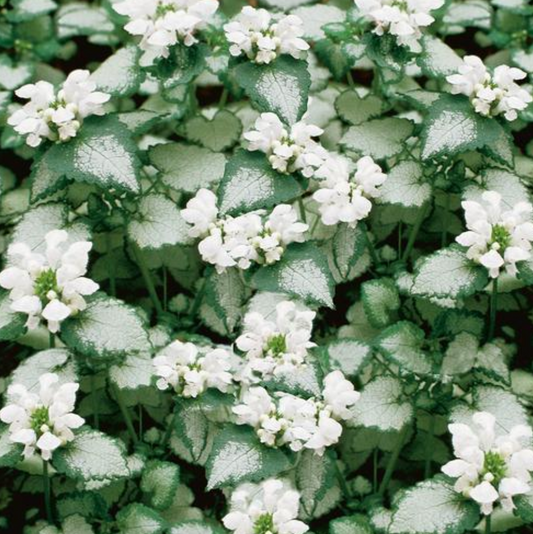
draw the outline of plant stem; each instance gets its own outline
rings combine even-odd
[[[425,469],[424,467],[425,478],[430,478],[431,474],[431,470],[433,447],[432,449],[431,442],[434,434],[435,420],[434,416],[430,413],[429,434],[429,438],[426,447],[425,456],[426,454],[425,461]]]
[[[161,443],[163,449],[165,449],[169,442],[172,434],[177,416],[178,412],[176,408],[177,407],[174,407],[174,411],[169,425],[166,430]]]
[[[228,99],[229,93],[226,87],[224,87],[222,92],[221,95],[218,106],[220,108],[224,108],[226,104]]]
[[[383,496],[386,490],[394,472],[398,458],[403,447],[403,443],[408,430],[407,424],[400,433],[398,438],[398,442],[395,448],[392,453],[386,468],[386,470],[378,490],[378,495]]]
[[[423,205],[420,209],[417,218],[413,227],[410,232],[408,242],[401,261],[405,262],[408,260],[416,240],[418,234],[426,215],[428,205]]]
[[[133,425],[128,409],[123,400],[119,388],[115,384],[111,383],[111,388],[115,397],[115,399],[119,407],[123,417],[129,434],[135,446],[138,442],[138,438]]]
[[[193,302],[193,303],[190,314],[193,318],[197,313],[199,309],[202,302],[206,287],[206,283],[205,278],[202,283],[201,287],[198,291]]]
[[[92,406],[93,404],[93,423],[96,429],[99,430],[99,404],[97,395],[96,391],[94,375],[92,375],[90,380],[91,386],[91,392],[93,399]]]
[[[494,337],[496,323],[497,307],[498,285],[498,278],[493,278],[492,289],[490,301],[490,313],[489,326],[488,337],[487,341],[490,342]]]
[[[378,489],[378,459],[379,449],[376,447],[373,452],[373,493],[376,493]]]
[[[48,467],[48,461],[43,461],[43,488],[45,504],[45,508],[47,517],[47,521],[51,524],[54,524],[54,520],[52,510],[51,497],[51,487],[49,474]]]
[[[158,315],[160,315],[163,313],[163,309],[152,279],[151,274],[147,266],[143,256],[142,251],[138,248],[136,244],[132,243],[132,249],[137,263],[140,269],[147,289],[153,304],[155,308]]]
[[[349,87],[352,88],[356,85],[355,84],[351,71],[348,71],[347,75],[347,79]]]
[[[51,332],[49,332],[49,347],[51,348],[55,348],[56,345],[55,340],[55,335]]]
[[[342,473],[339,468],[338,464],[336,460],[333,461],[337,478],[342,491],[346,499],[349,500],[351,499],[351,493],[349,489],[345,479]]]
[[[112,260],[110,263],[109,276],[109,287],[111,295],[114,297],[116,296],[116,283],[115,268],[115,264]],[[112,250],[111,243],[111,239],[109,234],[107,234],[106,245],[106,250],[108,255],[110,255]]]
[[[485,519],[485,534],[491,534],[491,515],[487,515]]]
[[[401,258],[402,256],[402,245],[403,223],[401,220],[398,225],[398,258]]]
[[[371,257],[372,261],[372,262],[375,266],[379,265],[379,259],[373,243],[370,238],[369,233],[367,228],[365,228],[365,236],[367,247]]]
[[[441,247],[445,247],[447,243],[447,229],[448,229],[446,224],[444,224],[441,236]],[[450,195],[446,193],[445,214],[447,220],[449,218],[450,208]]]
[[[302,197],[299,197],[298,199],[298,203],[299,207],[300,215],[304,223],[307,223],[307,220],[305,208],[304,206]]]
[[[168,271],[166,266],[163,266],[163,308],[165,312],[168,310]]]

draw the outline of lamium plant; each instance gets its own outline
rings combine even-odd
[[[30,534],[455,534],[533,531],[533,312],[533,4],[521,0],[0,0],[0,532]]]

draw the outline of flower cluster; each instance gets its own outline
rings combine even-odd
[[[279,261],[287,245],[294,242],[303,242],[308,225],[298,222],[297,212],[289,205],[279,204],[268,216],[264,210],[258,210],[235,217],[227,216],[219,219],[216,195],[207,189],[200,189],[194,198],[189,201],[181,213],[185,221],[190,224],[189,236],[202,238],[198,248],[203,260],[215,266],[218,272],[223,272],[226,268],[236,266],[242,269],[248,269],[252,263],[262,263],[271,264]]]
[[[246,5],[233,21],[224,26],[227,40],[231,43],[230,52],[232,56],[246,55],[249,59],[259,64],[268,64],[275,60],[279,55],[287,54],[297,59],[302,59],[309,48],[308,43],[302,39],[304,33],[302,20],[296,15],[284,16],[274,21],[270,13],[264,9],[257,9]]]
[[[54,451],[74,438],[72,430],[80,427],[85,423],[84,419],[74,413],[76,394],[79,387],[78,383],[66,383],[59,385],[59,378],[56,374],[46,373],[39,378],[39,394],[29,392],[27,388],[20,384],[14,384],[9,387],[7,393],[9,399],[13,402],[0,410],[0,420],[9,425],[10,441],[24,445],[23,454],[25,458],[33,456],[37,448],[44,461],[50,460]]]
[[[444,0],[354,0],[357,7],[363,16],[373,22],[375,26],[374,33],[381,36],[388,33],[396,37],[399,44],[411,47],[421,36],[421,28],[431,25],[435,19],[429,14],[433,10],[439,9],[444,4]]]
[[[241,373],[241,380],[245,382],[256,382],[296,371],[304,365],[308,349],[316,345],[310,341],[315,312],[309,311],[299,311],[294,303],[289,301],[284,301],[277,304],[275,320],[268,320],[261,314],[257,312],[249,312],[244,319],[244,331],[236,340],[236,347],[245,353],[246,361]]]
[[[523,79],[528,75],[518,68],[501,65],[495,68],[493,73],[489,72],[483,62],[478,56],[464,56],[463,63],[458,69],[459,73],[447,76],[447,81],[452,85],[451,89],[453,94],[462,94],[468,96],[474,106],[476,112],[484,116],[494,117],[502,114],[507,120],[512,121],[517,118],[517,112],[524,110],[533,99],[530,93],[514,82]]]
[[[499,502],[503,509],[511,511],[514,507],[513,496],[529,493],[531,480],[530,473],[533,469],[533,450],[524,447],[523,442],[530,439],[533,434],[531,428],[521,425],[514,426],[508,434],[497,437],[495,431],[496,420],[492,414],[485,412],[477,412],[473,417],[474,428],[464,424],[450,424],[449,429],[452,434],[454,453],[457,458],[444,465],[441,470],[450,477],[456,478],[455,490],[479,503],[483,514],[488,515],[492,513],[495,503]]]
[[[97,291],[99,287],[97,283],[85,277],[92,243],[85,241],[76,242],[67,247],[68,233],[63,230],[52,230],[45,235],[46,249],[44,254],[33,252],[26,243],[13,243],[8,249],[8,267],[0,273],[0,287],[10,290],[11,310],[29,315],[26,325],[30,330],[35,328],[45,319],[50,332],[55,333],[59,331],[61,322],[85,308],[86,304],[84,297]]]
[[[368,216],[372,208],[371,198],[379,197],[378,187],[384,183],[387,177],[382,171],[381,167],[375,163],[371,157],[366,156],[357,160],[355,174],[351,174],[350,165],[347,159],[339,156],[330,156],[316,172],[315,177],[320,179],[319,188],[313,195],[313,199],[318,202],[322,222],[326,225],[334,225],[340,222],[347,223],[353,227],[361,220]]]
[[[304,177],[311,177],[327,156],[327,151],[312,138],[322,135],[323,130],[316,126],[307,124],[303,121],[299,121],[287,129],[276,114],[270,113],[262,113],[255,123],[255,129],[244,134],[244,138],[249,142],[248,149],[252,151],[260,151],[266,154],[271,165],[276,171],[287,174],[296,172],[300,172]]]
[[[26,143],[33,148],[40,145],[43,139],[64,142],[76,136],[85,118],[91,115],[104,115],[103,105],[110,99],[110,95],[96,91],[96,84],[88,79],[90,75],[89,70],[75,70],[68,75],[61,88],[56,93],[56,89],[50,82],[40,81],[35,84],[24,85],[15,92],[18,97],[30,100],[23,107],[16,111],[9,117],[8,122],[18,133],[26,137]]]
[[[230,503],[230,511],[222,520],[225,527],[237,534],[303,534],[308,530],[308,526],[297,519],[298,515],[300,494],[292,488],[288,481],[269,479],[258,484],[244,483],[237,487],[232,493]]]
[[[291,394],[279,392],[271,396],[267,390],[259,386],[253,386],[243,391],[241,403],[232,408],[239,424],[245,424],[254,427],[261,442],[270,447],[288,445],[293,452],[305,449],[314,450],[316,454],[322,455],[325,448],[338,442],[343,430],[339,421],[350,418],[350,409],[361,396],[339,370],[328,374],[324,380],[324,388],[320,399],[305,399]]]
[[[517,273],[516,263],[531,258],[531,242],[533,242],[533,223],[531,219],[533,208],[529,202],[519,202],[510,210],[503,210],[501,194],[493,191],[487,191],[482,194],[483,204],[473,201],[463,201],[462,205],[465,212],[467,231],[457,236],[456,241],[463,246],[468,247],[467,256],[487,268],[492,278],[498,278],[501,268],[514,277]]]
[[[198,41],[195,35],[198,30],[202,29],[218,8],[218,2],[214,0],[124,0],[113,5],[115,11],[131,19],[124,28],[130,34],[141,37],[140,47],[144,52],[141,62],[142,65],[151,65],[157,58],[169,56],[169,48],[179,43],[189,47]]]
[[[227,392],[229,387],[232,383],[231,364],[231,355],[226,349],[197,347],[194,343],[175,341],[160,351],[153,361],[155,368],[155,374],[160,377],[157,381],[157,387],[163,391],[170,387],[181,396],[194,398],[209,388],[217,389],[222,392]]]

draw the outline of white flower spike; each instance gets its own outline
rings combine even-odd
[[[269,64],[280,55],[286,54],[298,59],[304,58],[309,45],[302,37],[304,32],[302,19],[295,15],[284,16],[275,21],[266,9],[256,9],[250,6],[245,6],[239,14],[229,23],[224,26],[227,40],[230,44],[230,54],[237,57],[243,55],[258,64]]]
[[[435,21],[434,17],[430,15],[431,11],[438,9],[444,4],[444,0],[354,0],[357,7],[362,15],[374,24],[374,33],[380,36],[387,34],[395,36],[399,44],[412,48],[422,35],[421,28],[429,26]]]
[[[44,461],[49,461],[52,457],[54,451],[74,439],[73,431],[84,424],[84,419],[74,413],[76,394],[79,387],[78,383],[67,383],[59,385],[59,377],[55,374],[50,373],[42,375],[39,379],[39,394],[30,393],[24,385],[14,384],[9,387],[7,394],[11,403],[0,410],[0,420],[9,425],[10,441],[24,445],[23,455],[26,459],[38,452]]]
[[[9,117],[8,122],[18,133],[26,137],[26,143],[32,147],[38,147],[45,138],[51,141],[65,142],[76,136],[85,118],[91,115],[101,115],[105,113],[103,106],[110,98],[108,94],[96,91],[96,84],[89,79],[91,73],[86,70],[76,70],[71,72],[57,93],[53,85],[44,81],[26,85],[16,91],[16,95],[30,101]]]
[[[244,138],[249,142],[248,151],[260,151],[265,153],[273,169],[284,174],[300,173],[305,177],[311,177],[319,166],[322,165],[327,156],[327,151],[313,139],[323,134],[323,130],[316,126],[308,124],[304,121],[299,121],[287,129],[275,113],[262,113],[255,123],[254,129],[245,133]]]
[[[474,201],[463,201],[462,205],[465,212],[467,231],[457,236],[456,241],[463,246],[468,247],[467,257],[484,266],[489,272],[490,277],[497,278],[503,268],[510,276],[516,276],[517,272],[516,263],[531,258],[531,242],[533,242],[533,223],[531,219],[533,207],[529,202],[519,202],[510,210],[503,210],[501,194],[493,191],[487,191],[482,194],[482,203]]]
[[[296,305],[289,301],[284,301],[277,304],[275,320],[269,321],[259,313],[255,312],[248,313],[244,319],[244,331],[236,340],[236,346],[245,353],[246,363],[242,371],[242,379],[248,381],[255,382],[290,373],[295,372],[305,364],[305,360],[309,348],[316,345],[310,341],[315,312],[309,311],[298,311]]]
[[[198,42],[196,33],[205,27],[207,23],[213,16],[218,8],[218,2],[214,0],[124,0],[113,5],[116,12],[131,19],[124,28],[130,34],[141,37],[140,47],[144,53],[141,59],[141,65],[149,67],[156,59],[169,57],[169,48],[179,43],[189,47]]]
[[[270,447],[278,447],[286,445],[295,452],[305,449],[313,450],[315,454],[322,455],[327,447],[334,445],[339,441],[343,428],[339,421],[351,418],[350,408],[358,401],[360,395],[340,371],[333,371],[324,378],[324,389],[321,398],[305,399],[295,395],[279,392],[273,395],[261,386],[244,387],[239,405],[234,406],[233,411],[237,418],[237,424],[253,426],[261,442]]]
[[[363,157],[357,161],[355,173],[352,174],[348,160],[344,157],[331,155],[317,171],[315,176],[319,180],[319,189],[313,194],[313,198],[319,205],[322,223],[328,226],[346,222],[350,227],[355,227],[357,222],[365,218],[370,214],[372,207],[371,199],[379,197],[379,187],[385,182],[387,175],[383,173],[381,167],[375,163],[371,157],[367,156]]]
[[[233,217],[218,218],[218,210],[216,206],[216,195],[202,188],[180,213],[185,221],[190,224],[189,236],[201,238],[198,248],[203,260],[215,266],[216,270],[220,273],[231,267],[247,269],[254,263],[261,263],[271,264],[279,261],[287,246],[294,242],[304,242],[308,225],[298,221],[297,213],[291,205],[279,204],[268,216],[263,209]]]
[[[451,90],[453,94],[463,94],[470,98],[476,112],[484,116],[494,117],[502,115],[509,121],[513,121],[518,117],[518,112],[524,110],[533,99],[530,93],[515,82],[523,79],[528,75],[520,69],[503,65],[497,66],[491,74],[481,59],[475,55],[464,56],[463,63],[459,68],[458,73],[447,76],[447,81],[452,85]]]
[[[513,496],[529,493],[531,480],[530,473],[533,469],[533,450],[524,446],[525,441],[530,441],[533,434],[531,428],[521,425],[513,427],[507,434],[496,436],[495,426],[497,422],[491,413],[479,412],[473,415],[473,425],[459,424],[450,424],[449,429],[452,434],[454,453],[457,459],[450,461],[442,467],[442,471],[449,476],[457,479],[454,486],[456,490],[479,504],[483,514],[490,515],[495,505],[499,503],[503,509],[509,512],[514,509]]]
[[[307,525],[297,519],[299,506],[300,494],[292,488],[288,481],[282,480],[270,479],[258,484],[245,483],[238,486],[231,495],[229,513],[222,519],[224,526],[236,534],[304,534],[308,529]]]
[[[35,329],[44,319],[50,332],[57,333],[60,329],[61,322],[86,308],[86,302],[84,297],[95,293],[99,287],[97,283],[85,277],[92,243],[85,241],[75,242],[67,247],[68,233],[63,230],[52,230],[45,235],[46,249],[44,254],[35,253],[25,243],[13,243],[8,249],[8,267],[0,273],[0,287],[10,290],[11,310],[29,315],[26,325],[29,329]]]
[[[226,393],[232,383],[231,364],[231,357],[228,351],[219,348],[215,349],[199,347],[190,342],[184,343],[179,341],[175,341],[160,352],[154,359],[155,373],[159,378],[156,386],[163,391],[170,387],[181,396],[195,398],[209,388],[214,388]]]

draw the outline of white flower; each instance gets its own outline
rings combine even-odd
[[[421,28],[429,26],[434,22],[434,18],[430,15],[430,11],[438,9],[444,4],[444,0],[354,0],[357,7],[363,16],[375,24],[374,33],[381,36],[387,33],[396,36],[398,43],[412,48],[421,36]]]
[[[316,345],[311,342],[312,323],[316,313],[309,311],[298,311],[295,304],[289,301],[284,301],[277,304],[275,321],[266,320],[260,313],[254,312],[246,314],[244,321],[244,332],[236,339],[236,346],[245,353],[246,361],[243,371],[243,376],[246,380],[259,381],[296,371],[304,364],[308,349]]]
[[[344,428],[338,421],[351,417],[349,410],[361,395],[353,390],[353,385],[346,380],[340,371],[334,371],[326,377],[323,397],[306,399],[287,393],[278,392],[272,395],[263,387],[255,386],[242,389],[240,403],[233,408],[237,424],[246,424],[254,428],[261,442],[270,447],[280,447],[286,445],[295,452],[305,449],[310,449],[321,456],[326,448],[338,442]]]
[[[255,129],[244,134],[244,138],[249,142],[248,149],[252,151],[260,151],[266,154],[272,167],[279,172],[287,174],[299,172],[306,177],[311,177],[327,156],[327,151],[312,138],[322,135],[323,130],[316,126],[308,124],[302,121],[296,123],[288,130],[276,114],[269,112],[261,114],[255,123]]]
[[[186,222],[190,224],[189,233],[190,237],[202,237],[198,247],[203,260],[213,265],[219,273],[230,267],[238,267],[246,270],[254,263],[274,263],[280,259],[287,245],[293,242],[301,242],[305,239],[304,234],[308,225],[298,222],[296,211],[289,205],[279,204],[265,219],[265,212],[261,210],[243,214],[237,217],[228,216],[219,219],[215,194],[202,188],[194,198],[189,201],[186,208],[181,211],[182,216]]]
[[[113,5],[115,11],[130,18],[124,29],[132,35],[141,36],[140,48],[144,51],[141,61],[142,66],[151,65],[155,59],[169,56],[169,48],[181,42],[186,46],[191,46],[197,42],[196,33],[206,26],[206,22],[215,14],[219,3],[215,0],[124,0]]]
[[[188,232],[191,237],[203,237],[208,235],[210,229],[217,219],[218,214],[217,199],[216,195],[209,190],[201,188],[197,193],[196,196],[189,201],[185,209],[181,210],[181,215],[186,222],[192,225]]]
[[[79,385],[75,383],[58,384],[59,378],[56,374],[43,374],[39,379],[40,388],[38,394],[30,393],[25,386],[18,384],[11,385],[8,389],[8,398],[13,402],[0,410],[0,420],[9,425],[10,441],[24,445],[23,455],[27,458],[33,456],[37,448],[43,460],[47,461],[51,459],[54,450],[72,440],[74,436],[72,430],[81,427],[84,423],[84,419],[73,413],[75,405],[76,395]]]
[[[305,233],[308,229],[308,225],[298,221],[298,216],[295,209],[291,205],[281,204],[274,208],[265,223],[263,231],[253,241],[258,254],[264,259],[265,263],[270,264],[274,263],[280,260],[283,253],[288,245],[295,242],[300,243],[305,241]]]
[[[0,273],[0,287],[10,290],[11,310],[29,315],[26,325],[30,330],[36,328],[43,319],[47,321],[48,329],[53,333],[58,332],[62,321],[87,307],[84,296],[92,294],[98,290],[98,284],[83,276],[86,272],[92,243],[86,241],[76,242],[66,248],[68,233],[63,230],[54,230],[46,233],[45,240],[47,248],[44,255],[32,252],[29,246],[23,243],[13,243],[8,249],[8,267]]]
[[[473,499],[480,505],[483,514],[488,515],[492,513],[494,505],[498,502],[507,512],[514,509],[513,496],[530,492],[530,473],[533,469],[533,450],[523,447],[524,440],[530,440],[532,432],[529,427],[518,425],[512,428],[508,434],[496,437],[494,416],[486,412],[479,412],[473,415],[473,428],[465,424],[450,424],[449,429],[452,434],[454,453],[457,459],[450,461],[442,467],[442,471],[450,477],[456,478],[455,489],[466,497]]]
[[[360,399],[360,393],[354,390],[354,386],[350,381],[346,380],[342,372],[337,370],[330,373],[324,378],[324,388],[322,393],[326,406],[330,409],[332,414],[335,418],[345,420],[351,418],[350,408]]]
[[[222,519],[224,526],[237,534],[303,534],[308,530],[308,526],[297,519],[300,495],[291,486],[288,481],[271,479],[257,484],[246,483],[238,486],[231,495],[229,513]]]
[[[529,92],[514,82],[526,78],[526,73],[517,68],[501,65],[495,68],[493,73],[489,72],[481,59],[476,56],[465,56],[462,64],[458,69],[458,74],[449,75],[446,80],[452,85],[451,90],[453,94],[463,94],[469,97],[476,111],[482,115],[495,117],[503,114],[507,120],[512,121],[517,118],[517,112],[523,110],[532,102],[533,98]]]
[[[84,119],[91,115],[104,115],[103,104],[110,100],[110,95],[96,91],[96,84],[89,80],[90,72],[86,70],[76,70],[71,72],[57,93],[53,85],[44,81],[26,85],[16,90],[16,95],[30,101],[10,116],[8,122],[19,134],[27,136],[26,142],[29,146],[36,147],[40,145],[43,138],[53,141],[67,141],[76,135]]]
[[[531,258],[531,243],[533,239],[533,224],[530,219],[533,208],[530,203],[524,201],[516,204],[513,209],[504,211],[501,205],[501,195],[493,190],[482,193],[483,204],[473,201],[463,201],[462,206],[465,211],[466,226],[468,230],[455,238],[458,243],[468,248],[467,257],[479,263],[488,269],[491,278],[497,278],[502,267],[512,276],[516,276],[517,270],[516,263]]]
[[[296,59],[304,58],[309,46],[302,38],[304,32],[302,19],[295,15],[285,16],[274,22],[269,12],[264,9],[256,9],[250,6],[245,6],[235,19],[224,26],[227,40],[231,44],[230,51],[232,56],[246,55],[249,59],[259,64],[268,64],[275,60],[279,55],[286,54],[290,55]]]
[[[184,343],[177,340],[163,349],[153,360],[156,375],[160,377],[157,382],[157,387],[162,390],[172,387],[176,392],[184,397],[196,397],[208,388],[214,388],[226,393],[232,383],[231,364],[231,355],[224,349],[202,350],[191,342]]]
[[[387,177],[382,171],[381,167],[375,163],[371,157],[366,156],[357,160],[355,173],[351,176],[349,161],[340,156],[330,156],[317,171],[315,177],[324,179],[319,183],[319,188],[313,195],[313,199],[318,202],[322,222],[326,225],[333,225],[343,222],[353,227],[361,220],[368,216],[372,208],[372,204],[369,199],[379,197],[378,187],[384,183]]]

